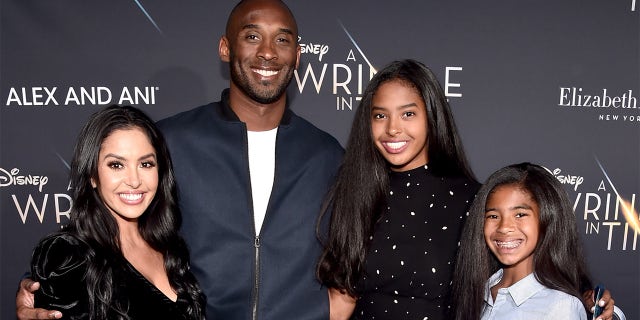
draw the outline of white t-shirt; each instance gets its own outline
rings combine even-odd
[[[275,166],[275,146],[277,131],[277,127],[267,131],[247,131],[248,141],[249,166],[253,204],[254,218],[256,235],[259,234],[265,217],[267,208],[273,185]]]

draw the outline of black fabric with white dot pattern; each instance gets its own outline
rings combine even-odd
[[[354,319],[405,319],[434,320],[443,319],[446,307],[445,298],[450,286],[453,265],[461,231],[468,209],[479,186],[477,183],[464,178],[443,178],[434,176],[426,166],[404,172],[390,172],[390,193],[388,197],[388,208],[376,226],[367,258],[365,273],[359,282],[357,288],[360,295],[353,315]]]

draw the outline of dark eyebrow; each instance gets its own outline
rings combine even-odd
[[[111,158],[109,157],[115,158],[119,160],[125,160],[125,158],[119,155],[111,153],[104,155],[104,159]],[[156,159],[156,155],[153,153],[149,153],[138,158],[138,160],[142,160],[144,159],[151,158]]]
[[[522,209],[527,210],[531,210],[532,212],[533,208],[530,206],[525,204],[522,204],[518,205],[508,208],[510,210],[520,210]],[[489,208],[485,208],[485,212],[493,211],[497,211],[497,208],[487,207]]]
[[[259,29],[259,26],[255,24],[249,24],[245,25],[241,28],[242,30],[251,29]]]
[[[404,109],[412,107],[416,107],[418,105],[415,103],[408,103],[410,104],[403,105],[396,107],[399,109]],[[372,106],[371,109],[374,110],[385,110],[388,108],[377,106]]]
[[[519,205],[509,208],[513,210],[515,209],[519,209],[532,210],[534,209],[528,205],[524,204],[520,204],[522,205]]]
[[[156,154],[154,153],[151,153],[144,155],[140,157],[139,156],[139,160],[148,159],[146,158],[151,158],[155,160],[156,158]]]
[[[287,34],[292,35],[294,34],[292,30],[287,28],[281,28],[279,29],[281,33],[283,33]]]
[[[411,107],[415,107],[418,105],[415,103],[410,103],[408,104],[399,106],[398,108],[401,109],[405,109]]]
[[[260,29],[260,26],[256,24],[247,24],[242,27],[242,30],[251,29]],[[288,28],[279,28],[280,33],[285,33],[291,35],[293,35],[294,34],[292,30]]]

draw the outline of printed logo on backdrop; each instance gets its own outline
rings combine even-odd
[[[631,89],[611,89],[605,88],[596,90],[579,87],[559,87],[559,107],[571,109],[577,112],[589,110],[597,110],[596,120],[601,121],[612,121],[640,123],[640,110],[638,107],[638,101],[637,92]]]
[[[8,169],[0,167],[0,188],[7,188],[11,191],[5,193],[8,198],[0,200],[10,204],[11,209],[10,213],[15,214],[22,224],[35,223],[47,223],[54,219],[57,224],[65,222],[70,218],[69,214],[71,210],[72,200],[70,195],[66,193],[70,190],[70,185],[62,192],[48,190],[49,178],[35,170],[24,168],[15,167]],[[62,217],[67,217],[64,221]]]
[[[104,86],[81,86],[77,87],[37,86],[31,87],[11,87],[4,101],[6,106],[27,107],[75,106],[101,106],[113,104],[128,105],[155,105],[157,92],[159,91],[159,87],[155,86],[127,86],[119,88],[111,88]]]
[[[330,104],[337,111],[351,111],[356,108],[369,81],[377,71],[366,52],[359,45],[342,23],[338,23],[345,35],[345,39],[352,48],[338,53],[332,52],[329,42],[323,39],[307,39],[302,36],[298,39],[301,49],[301,53],[311,57],[306,65],[300,65],[294,74],[297,87],[301,94],[309,91],[318,95],[330,95],[334,101]],[[462,97],[461,84],[454,79],[464,69],[459,66],[448,66],[445,70],[445,82],[442,83],[447,97]],[[327,58],[331,52],[331,58]]]
[[[640,233],[640,219],[636,205],[637,193],[632,193],[627,190],[618,190],[614,180],[596,158],[595,162],[602,174],[595,177],[585,177],[565,169],[557,168],[549,171],[563,184],[573,191],[575,196],[573,204],[573,208],[576,214],[577,221],[583,221],[584,225],[579,225],[580,231],[588,237],[596,237],[603,240],[602,247],[609,251],[638,251],[638,237]]]

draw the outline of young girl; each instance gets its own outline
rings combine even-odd
[[[423,64],[413,60],[395,61],[382,69],[371,79],[356,113],[340,172],[325,204],[326,212],[332,212],[326,246],[318,266],[318,276],[330,290],[330,310],[332,319],[346,319],[352,315],[356,319],[444,319],[447,306],[445,298],[449,289],[459,237],[468,208],[479,186],[468,165],[446,97],[434,74]]]
[[[476,196],[464,229],[454,275],[453,294],[456,319],[587,319],[587,313],[581,299],[582,285],[590,286],[576,224],[574,213],[566,193],[560,184],[546,169],[534,164],[522,163],[503,168],[491,175]]]

